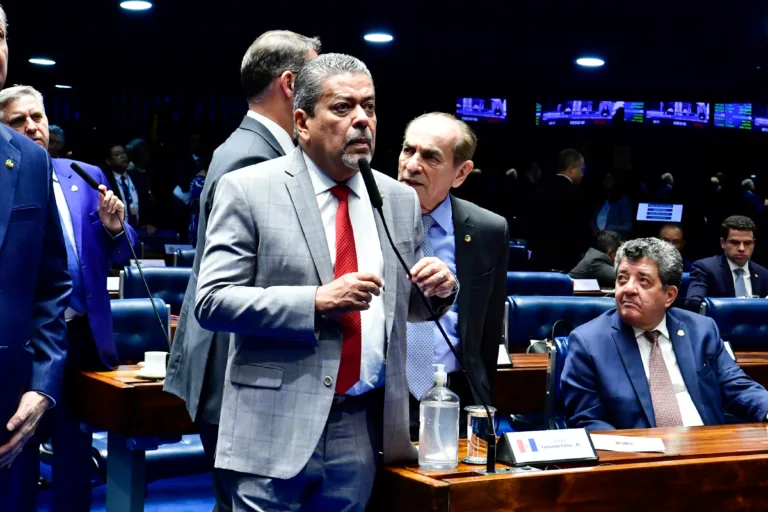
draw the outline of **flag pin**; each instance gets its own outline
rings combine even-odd
[[[9,169],[13,169],[14,167],[14,163],[12,159],[7,159],[5,163],[6,167]]]
[[[465,234],[464,241],[467,243],[471,242],[471,237],[468,233],[466,236]]]
[[[75,192],[79,190],[77,186],[78,185],[72,185],[71,187],[71,191]]]
[[[678,336],[684,336],[685,334],[685,332],[681,329],[682,330],[678,330],[677,333]]]

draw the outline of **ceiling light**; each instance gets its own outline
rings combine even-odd
[[[120,3],[120,7],[127,10],[136,11],[141,11],[150,9],[153,5],[150,1],[138,0],[127,0]]]
[[[754,174],[752,174],[751,177],[752,179],[756,179],[754,178],[758,177]]]
[[[387,33],[379,32],[375,32],[373,33],[369,33],[364,35],[364,39],[369,42],[376,43],[388,43],[394,40],[393,36]]]
[[[56,83],[55,88],[60,89],[72,89],[72,86],[68,85],[63,85],[57,84]]]
[[[599,67],[605,64],[605,60],[595,57],[581,57],[576,60],[577,64],[584,67]]]
[[[56,64],[54,60],[46,58],[29,58],[29,63],[42,66],[52,66]]]

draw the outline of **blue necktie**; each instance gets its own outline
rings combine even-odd
[[[86,313],[86,309],[85,291],[80,263],[75,249],[70,239],[62,220],[62,231],[67,253],[67,258],[68,270],[71,276],[73,287],[68,306],[79,313]]]
[[[738,268],[734,270],[736,275],[735,284],[735,297],[747,297],[747,293],[746,288],[744,277],[744,269]]]
[[[434,385],[434,347],[435,327],[432,321],[419,323],[407,323],[407,355],[406,368],[410,392],[418,399]],[[425,257],[434,255],[434,251],[428,235],[431,228],[436,222],[431,215],[423,215],[422,220],[424,231],[424,238],[422,244],[422,249]]]
[[[130,192],[130,188],[128,185],[127,180],[125,175],[121,175],[121,187],[126,209],[127,211],[128,223],[133,227],[137,227],[137,220],[136,216],[132,212],[133,208],[132,197]]]

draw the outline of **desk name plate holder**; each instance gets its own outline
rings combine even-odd
[[[497,460],[516,466],[540,466],[561,463],[598,461],[598,457],[591,439],[584,428],[579,429],[571,429],[505,433],[500,440],[497,450]]]

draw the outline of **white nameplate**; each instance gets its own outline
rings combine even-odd
[[[613,435],[591,435],[592,442],[596,450],[603,450],[619,452],[656,452],[665,453],[665,447],[662,439],[658,438],[652,438],[636,437]]]
[[[137,266],[137,264],[146,267],[165,267],[166,265],[165,260],[161,259],[143,259],[135,260],[131,259],[130,262],[132,266]]]
[[[573,429],[538,431],[505,433],[502,440],[503,445],[499,459],[516,465],[541,464],[575,461],[584,461],[599,460],[587,431],[583,429]]]
[[[509,355],[504,344],[500,344],[499,349],[497,361],[497,365],[512,365],[511,360]]]
[[[600,292],[600,287],[596,279],[573,279],[574,292]]]
[[[110,292],[119,292],[120,284],[120,278],[118,277],[107,277],[107,290]]]
[[[169,255],[175,254],[176,250],[182,249],[180,250],[194,249],[193,245],[183,244],[165,244],[165,253]]]

